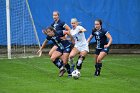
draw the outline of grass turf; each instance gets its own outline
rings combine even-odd
[[[50,62],[49,57],[45,56],[38,58],[15,59],[7,60],[9,59],[0,59],[0,93],[140,93],[140,55],[113,55],[109,54],[103,61],[103,66],[101,74],[101,76],[97,77],[93,77],[94,71],[94,67],[93,62],[94,60],[93,55],[88,55],[85,60],[83,64],[83,67],[81,71],[81,77],[77,80],[72,79],[74,78],[69,78],[67,77],[67,73],[62,77],[58,77],[58,74],[59,70]]]

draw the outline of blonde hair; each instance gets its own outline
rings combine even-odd
[[[78,23],[79,26],[81,23],[82,22],[80,22],[75,18],[71,18],[71,23],[74,22]]]

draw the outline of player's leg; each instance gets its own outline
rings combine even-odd
[[[69,48],[66,48],[63,52],[62,58],[63,62],[64,65],[67,70],[68,74],[68,76],[71,76],[70,66],[68,62],[68,58],[71,51],[71,47],[67,47]]]
[[[102,64],[102,60],[107,54],[107,53],[102,51],[102,53],[101,51],[97,59],[97,64],[96,62],[98,72],[97,75],[98,77],[100,75]]]
[[[96,65],[98,56],[96,53],[94,56],[95,60],[94,62]]]
[[[60,69],[63,65],[59,58],[62,54],[62,53],[58,51],[54,51],[51,56],[50,58],[53,63]]]
[[[82,64],[85,58],[85,57],[89,51],[88,44],[87,46],[83,45],[85,46],[78,47],[78,49],[80,52],[78,60],[76,66],[77,64],[77,68],[79,71],[82,67]]]
[[[71,76],[70,66],[68,62],[69,53],[63,53],[62,57],[61,57],[64,65],[67,70],[68,76]]]
[[[84,50],[85,51],[81,51],[77,62],[76,67],[78,70],[81,70],[83,61],[84,61],[86,54],[87,56],[88,51]]]
[[[63,66],[63,62],[61,61],[59,57],[62,55],[61,51],[54,51],[52,54],[51,59],[54,64],[60,69],[59,75],[60,77],[63,76],[64,73],[66,72]]]
[[[101,50],[99,56],[97,58],[97,64],[96,62],[98,72],[97,75],[98,76],[99,76],[101,71],[102,65],[102,59],[108,54],[109,50],[109,48],[105,48]]]
[[[56,51],[57,48],[59,48],[55,45],[54,45],[49,52],[49,56],[51,57],[51,55],[52,55],[54,51]]]
[[[70,53],[69,57],[69,61],[71,65],[71,72],[74,71],[74,66],[75,66],[73,62],[73,58],[79,53],[79,51],[75,46]]]
[[[95,52],[95,56],[94,54],[95,60],[95,71],[94,75],[97,76],[98,76],[98,69],[97,60],[101,50],[100,49],[96,49]]]
[[[109,50],[109,48],[105,48],[101,50],[98,57],[97,58],[96,68],[97,72],[96,76],[99,76],[101,71],[102,65],[102,59],[108,54]]]

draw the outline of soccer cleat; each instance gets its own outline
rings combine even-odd
[[[98,76],[98,71],[96,70],[94,74],[94,76]]]
[[[66,71],[67,70],[63,69],[61,71],[60,69],[59,76],[60,77],[62,77]]]
[[[100,74],[101,68],[100,68],[96,70],[94,74],[94,76],[100,76]]]
[[[71,73],[75,70],[74,69],[75,65],[73,64],[70,69]]]
[[[94,76],[99,76],[99,70],[96,70],[94,74]]]
[[[71,78],[72,76],[72,74],[68,74],[68,78]]]

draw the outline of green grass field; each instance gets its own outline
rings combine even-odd
[[[94,59],[92,55],[88,55],[86,58],[81,71],[81,77],[77,80],[72,79],[74,78],[69,78],[67,77],[67,73],[62,77],[58,77],[58,74],[59,70],[50,62],[49,57],[45,56],[38,58],[14,59],[10,60],[6,59],[0,59],[0,93],[140,93],[140,55],[115,55],[109,54],[103,61],[103,65],[102,72],[100,77],[95,77],[93,76],[94,72],[94,68],[93,61]]]

